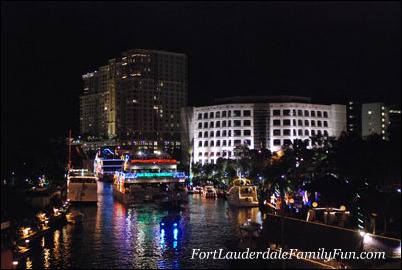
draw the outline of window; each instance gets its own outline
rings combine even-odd
[[[251,116],[251,110],[244,110],[243,112],[243,116]]]
[[[283,120],[283,125],[286,126],[290,126],[291,124],[291,123],[290,119],[287,119]]]
[[[198,120],[202,119],[202,114],[200,112],[198,115]]]
[[[231,146],[232,145],[232,141],[230,139],[228,142],[228,146]],[[230,154],[230,151],[229,152]]]
[[[223,146],[226,146],[227,145],[227,141],[225,140],[223,140],[222,143]]]
[[[303,116],[303,111],[302,110],[298,110],[298,116]]]
[[[232,134],[231,130],[229,130],[228,135],[229,137],[233,135]]]
[[[214,128],[214,122],[210,122],[210,128]]]
[[[298,129],[298,136],[302,136],[303,134],[303,133],[302,129]]]
[[[211,131],[210,133],[210,137],[213,138],[214,136],[214,131]]]
[[[235,117],[241,116],[241,111],[239,110],[234,110],[233,115]]]
[[[328,137],[329,135],[327,130],[324,130],[324,136]]]
[[[220,123],[222,122],[218,121],[216,123],[216,127],[220,127]]]
[[[249,145],[251,145],[251,140],[246,139],[245,141],[244,139],[244,144]]]
[[[304,123],[305,126],[309,126],[309,121],[307,120],[305,120]]]
[[[199,132],[198,135],[199,138],[202,138],[202,132]]]
[[[226,121],[222,121],[222,127],[226,127],[227,126],[227,122]]]
[[[214,141],[211,141],[210,144],[211,147],[214,147]]]
[[[217,131],[216,133],[216,137],[220,137],[220,131]]]
[[[296,119],[293,119],[293,126],[296,126]]]
[[[322,136],[320,135],[322,135],[322,131],[320,130],[318,130],[318,135]]]
[[[204,122],[204,128],[208,128],[208,122]]]
[[[317,123],[318,127],[322,127],[322,121],[317,121]]]
[[[198,128],[201,129],[202,127],[202,123],[198,123]]]
[[[251,136],[251,130],[245,130],[243,131],[244,135],[245,136]]]
[[[296,136],[296,129],[293,129],[293,136]]]
[[[280,120],[276,119],[274,120],[273,121],[273,125],[276,126],[280,126],[281,123]]]
[[[285,139],[284,141],[284,145],[288,145],[292,144],[292,141],[289,139]]]
[[[321,111],[317,111],[317,117],[322,117],[322,112]]]
[[[283,135],[288,136],[292,135],[291,134],[291,130],[289,129],[284,129],[283,131]]]
[[[316,135],[315,130],[311,130],[311,135],[314,136]]]
[[[231,120],[229,120],[228,123],[228,127],[231,127]]]
[[[202,141],[199,141],[198,147],[202,147]]]
[[[226,117],[227,113],[226,111],[222,111],[222,117]]]
[[[280,136],[281,134],[281,130],[279,129],[274,129],[273,131],[273,135],[276,136]]]
[[[214,118],[214,112],[210,112],[210,116],[209,116],[211,119]]]
[[[216,118],[220,118],[220,114],[221,114],[219,110],[217,113],[216,111]]]
[[[204,113],[204,119],[208,119],[208,113]]]
[[[234,145],[236,146],[241,144],[241,140],[234,140]]]
[[[208,141],[204,141],[204,147],[208,147]]]
[[[223,131],[222,132],[222,136],[225,137],[227,136],[227,131],[225,130]]]
[[[309,136],[309,130],[305,130],[305,136]]]
[[[328,127],[328,122],[326,121],[324,121],[324,127]]]
[[[207,138],[208,136],[208,132],[206,130],[204,133],[204,137]]]
[[[303,126],[303,120],[298,120],[298,126]]]
[[[220,147],[221,145],[221,141],[219,140],[217,140],[216,146]],[[219,152],[218,151],[218,153],[219,153]]]
[[[316,116],[315,111],[311,111],[311,117],[315,117]]]
[[[243,123],[244,126],[251,126],[251,120],[244,120]]]
[[[228,117],[231,117],[231,111],[229,109],[228,113]]]
[[[328,118],[328,112],[324,111],[324,118]]]
[[[286,116],[290,116],[291,115],[290,110],[286,109],[287,110],[283,110],[283,115]]]
[[[312,120],[311,122],[311,126],[314,127],[316,126],[315,121],[316,120]]]
[[[276,146],[280,146],[281,144],[281,140],[279,139],[274,139],[273,144]]]
[[[280,110],[273,110],[273,116],[280,116]]]
[[[235,128],[236,127],[241,126],[241,120],[235,120],[233,121],[234,123]]]
[[[309,115],[309,111],[307,110],[304,111],[304,116],[308,117]]]
[[[234,136],[241,136],[241,130],[234,130]]]

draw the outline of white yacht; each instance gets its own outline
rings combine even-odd
[[[213,187],[215,186],[205,186],[204,189],[204,197],[207,198],[215,198],[217,197],[217,193],[215,188]]]
[[[97,203],[98,198],[97,197],[97,185],[98,177],[95,176],[93,172],[91,172],[85,169],[71,169],[68,174],[67,179],[67,200],[73,203]]]
[[[247,179],[237,179],[233,181],[233,185],[229,190],[228,194],[228,198],[229,204],[234,206],[241,207],[259,207],[257,191],[257,187],[251,185],[251,181]]]

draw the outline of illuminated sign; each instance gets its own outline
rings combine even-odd
[[[143,177],[151,178],[154,177],[168,177],[179,178],[183,178],[185,177],[185,173],[183,172],[177,172],[173,173],[120,173],[121,176],[126,179],[135,179]]]

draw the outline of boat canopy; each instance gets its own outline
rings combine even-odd
[[[250,180],[249,179],[241,178],[237,178],[239,179],[235,179],[233,182],[233,185],[236,186],[241,186],[243,185],[250,186],[252,185]]]

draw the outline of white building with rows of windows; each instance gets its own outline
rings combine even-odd
[[[189,141],[193,141],[193,163],[216,163],[217,158],[233,158],[235,146],[245,144],[251,149],[266,148],[272,151],[279,151],[283,145],[290,143],[296,139],[309,140],[309,146],[313,147],[311,137],[318,135],[330,137],[338,137],[346,128],[346,106],[337,104],[331,105],[321,105],[305,103],[287,102],[283,103],[238,103],[224,104],[202,107],[196,107],[191,110],[191,132]]]

